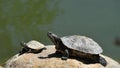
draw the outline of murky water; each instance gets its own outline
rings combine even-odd
[[[61,0],[31,0],[33,1],[25,0],[18,0],[20,1],[13,0],[7,1],[9,0],[1,0],[0,3],[0,63],[2,63],[10,57],[19,52],[20,48],[20,41],[23,41],[27,42],[33,39],[37,40],[45,44],[52,44],[50,40],[47,38],[46,33],[49,31],[51,31],[59,35],[60,36],[70,35],[77,34],[84,35],[88,36],[92,38],[100,44],[104,50],[104,54],[111,57],[116,60],[119,61],[120,61],[120,56],[119,51],[120,53],[120,48],[119,46],[115,46],[114,41],[114,40],[116,36],[120,36],[120,10],[119,5],[120,7],[120,1],[116,0],[103,0],[97,1],[99,0],[94,1],[86,0]]]

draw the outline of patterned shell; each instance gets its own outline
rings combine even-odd
[[[92,39],[85,36],[74,35],[72,36],[66,36],[61,38],[62,41],[65,46],[71,49],[79,51],[86,53],[95,54],[99,54],[103,52],[102,48],[93,40]]]
[[[37,41],[33,40],[29,41],[26,45],[28,45],[26,46],[32,49],[36,49],[37,50],[45,47],[44,44],[41,43]]]

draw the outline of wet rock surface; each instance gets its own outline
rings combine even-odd
[[[42,52],[37,54],[31,53],[26,53],[21,55],[17,54],[9,59],[6,63],[4,68],[120,68],[120,64],[112,59],[106,56],[102,55],[101,56],[105,58],[107,62],[107,66],[105,67],[98,63],[85,63],[84,60],[80,59],[82,60],[79,60],[74,58],[70,58],[67,60],[61,60],[61,55],[56,55],[55,52],[56,51],[54,46],[49,45],[51,46],[46,46],[47,50],[43,50]]]

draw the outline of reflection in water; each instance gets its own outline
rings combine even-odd
[[[55,18],[59,11],[58,5],[59,1],[55,0],[49,1],[51,0],[9,0],[11,1],[5,0],[1,0],[0,3],[0,49],[0,54],[3,54],[1,55],[0,56],[0,63],[2,63],[1,61],[5,60],[7,58],[12,55],[13,55],[20,50],[20,47],[19,42],[23,40],[24,41],[28,41],[34,39],[42,42],[45,43],[47,42],[46,33],[47,31],[52,29],[52,22]]]

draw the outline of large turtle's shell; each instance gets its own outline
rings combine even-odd
[[[29,41],[27,44],[26,42],[26,46],[32,49],[38,50],[41,49],[45,47],[44,44],[41,43],[37,41],[33,40]]]
[[[95,54],[99,54],[103,52],[102,48],[93,40],[89,38],[84,36],[74,35],[72,36],[66,36],[61,38],[62,41],[65,46],[71,49],[79,51],[86,53]]]

